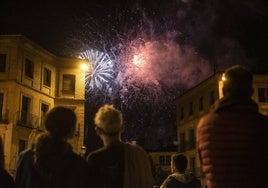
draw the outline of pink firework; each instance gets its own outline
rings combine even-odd
[[[183,47],[169,39],[163,40],[148,40],[141,43],[131,42],[124,52],[124,57],[121,63],[121,67],[117,79],[122,88],[119,94],[125,103],[133,102],[138,99],[151,104],[161,104],[169,95],[176,95],[176,90],[174,93],[174,88],[187,88],[191,87],[209,75],[211,70],[209,63],[200,57],[198,55],[193,48],[187,47]],[[167,91],[172,90],[173,88],[173,93],[167,93]]]

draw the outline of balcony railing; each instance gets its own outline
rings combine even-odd
[[[20,126],[29,128],[34,129],[36,129],[40,127],[39,119],[41,118],[33,114],[25,112],[26,111],[18,111],[17,114],[17,125]]]
[[[9,111],[7,110],[5,111],[3,112],[5,113],[0,114],[0,123],[4,124],[8,124],[9,123],[8,114],[9,116]]]

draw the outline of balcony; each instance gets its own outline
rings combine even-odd
[[[26,127],[26,128],[35,129],[39,129],[40,127],[39,119],[41,118],[33,114],[25,112],[26,111],[18,111],[16,115],[17,119],[17,126]]]
[[[1,115],[0,113],[0,124],[8,124],[9,122],[8,118],[9,112],[7,109],[3,114],[3,111]]]

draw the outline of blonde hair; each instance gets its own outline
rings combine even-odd
[[[97,127],[102,129],[106,134],[113,135],[118,133],[122,130],[123,126],[123,119],[121,111],[117,110],[113,105],[111,105],[106,104],[100,108],[99,109],[95,116],[94,121],[94,122]]]

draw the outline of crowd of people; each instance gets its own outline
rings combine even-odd
[[[95,131],[103,143],[103,147],[90,153],[85,159],[74,152],[68,140],[74,136],[76,121],[76,116],[73,110],[60,106],[55,107],[47,113],[44,122],[46,131],[38,135],[30,148],[20,153],[14,178],[4,168],[4,151],[1,136],[0,140],[0,188],[87,188],[91,187],[98,188],[153,188],[153,178],[149,156],[143,148],[135,144],[124,143],[120,138],[124,128],[122,113],[112,105],[106,104],[99,109],[95,116]],[[211,108],[211,112],[201,118],[197,127],[197,147],[205,177],[205,188],[268,188],[268,183],[265,179],[267,169],[267,145],[265,140],[267,132],[267,118],[259,113],[257,104],[251,99],[253,92],[253,76],[248,70],[241,66],[233,66],[225,71],[224,75],[223,90],[224,97],[215,102]],[[201,188],[201,181],[187,170],[188,161],[186,155],[177,154],[172,157],[170,169],[171,173],[163,182],[160,188]]]

